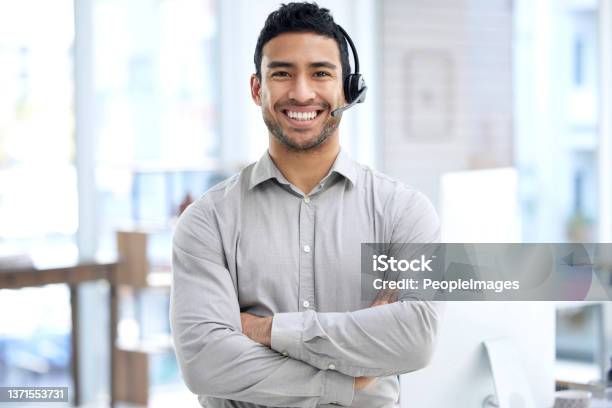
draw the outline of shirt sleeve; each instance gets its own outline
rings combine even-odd
[[[337,372],[323,371],[305,363],[282,355],[249,339],[241,331],[240,311],[236,292],[224,259],[219,233],[215,226],[213,210],[197,206],[202,202],[197,202],[188,208],[180,218],[173,237],[173,255],[172,259],[173,277],[170,312],[171,328],[177,359],[186,385],[195,394],[226,399],[242,401],[268,406],[297,407],[315,407],[321,404],[351,405],[354,394],[354,378]]]
[[[272,349],[286,353],[291,357],[305,362],[323,370],[334,370],[350,376],[383,376],[401,374],[421,369],[429,363],[435,347],[437,333],[443,310],[442,303],[418,299],[415,295],[399,295],[401,301],[347,313],[318,313],[314,311],[274,314],[271,341]],[[416,192],[402,202],[409,204],[396,211],[391,243],[410,243],[427,244],[439,242],[440,226],[435,209],[424,195]]]

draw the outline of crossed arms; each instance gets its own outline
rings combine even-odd
[[[301,407],[315,407],[321,404],[351,405],[355,391],[369,384],[371,378],[404,373],[420,369],[428,363],[432,352],[440,316],[435,303],[419,301],[404,302],[382,297],[370,308],[344,313],[317,313],[313,311],[294,313],[280,313],[264,318],[240,313],[238,299],[228,270],[224,264],[220,239],[208,211],[192,204],[176,227],[173,243],[173,283],[171,301],[171,323],[176,352],[184,379],[189,389],[196,394],[241,401],[268,406]]]

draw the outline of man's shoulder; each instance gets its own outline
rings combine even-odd
[[[382,200],[391,200],[393,204],[426,203],[430,203],[429,198],[417,188],[403,181],[399,180],[366,165],[355,162],[357,169],[357,184],[360,188],[371,191]]]
[[[185,209],[176,223],[174,235],[175,242],[179,242],[187,237],[192,237],[197,234],[199,242],[204,239],[205,234],[214,234],[218,232],[218,224],[219,220],[226,220],[233,219],[240,210],[240,199],[243,189],[248,188],[248,182],[253,163],[243,169],[238,173],[214,185]]]
[[[371,197],[375,210],[392,232],[391,241],[396,242],[439,242],[440,222],[434,206],[430,199],[423,193],[413,186],[366,166],[360,166],[358,179],[362,188],[366,190],[366,194]]]

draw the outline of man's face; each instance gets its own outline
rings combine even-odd
[[[342,72],[338,45],[334,39],[313,33],[284,33],[267,42],[263,49],[261,68],[261,82],[254,74],[251,79],[251,90],[254,101],[262,107],[263,118],[270,132],[277,140],[290,149],[296,151],[306,151],[321,145],[331,136],[336,133],[341,117],[332,117],[331,112],[345,103],[342,85]]]

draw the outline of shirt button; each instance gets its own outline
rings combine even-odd
[[[306,204],[310,203],[311,200],[310,197],[306,196],[304,197],[304,201]]]
[[[336,368],[334,364],[329,364],[328,367],[329,370],[335,370],[335,368]]]
[[[305,300],[303,303],[303,306],[306,308],[308,308],[310,305],[309,301]]]
[[[283,351],[281,354],[286,357],[288,356],[288,352],[287,351]]]
[[[305,245],[303,248],[304,252],[308,253],[312,250],[311,249],[309,245]]]

